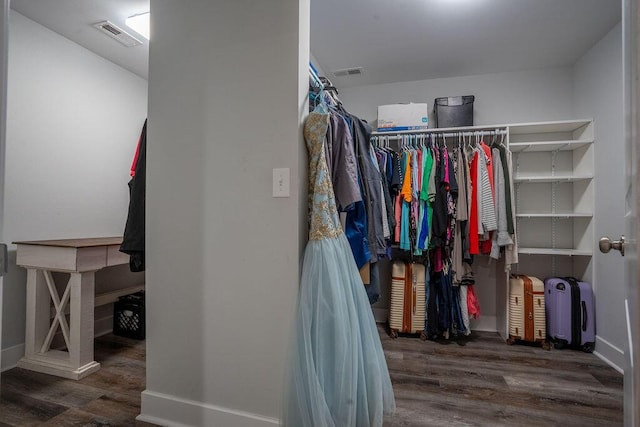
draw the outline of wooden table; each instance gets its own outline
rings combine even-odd
[[[104,238],[89,238],[14,242],[17,246],[17,265],[27,268],[26,322],[25,355],[18,363],[18,367],[77,380],[99,370],[100,364],[93,360],[95,276],[95,272],[105,267],[129,263],[129,256],[119,251],[122,237],[108,237]],[[51,272],[60,272],[69,273],[70,277],[60,296]],[[57,329],[61,329],[68,352],[52,349],[51,344]],[[67,323],[65,312],[68,304],[69,322]],[[52,316],[51,301],[56,315]]]

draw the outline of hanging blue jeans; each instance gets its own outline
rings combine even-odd
[[[439,271],[436,275],[436,280],[438,319],[438,323],[439,333],[447,331],[451,324],[451,296],[450,287],[447,286],[444,273]]]
[[[460,305],[460,300],[459,287],[454,287],[453,284],[452,270],[450,268],[448,272],[444,277],[450,297],[450,323],[451,333],[455,335],[458,334],[464,334],[465,328],[462,319],[462,313]]]

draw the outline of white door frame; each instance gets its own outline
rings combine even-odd
[[[623,75],[625,126],[625,154],[626,158],[625,173],[625,220],[624,233],[626,237],[624,252],[625,258],[625,280],[626,294],[625,305],[627,324],[627,338],[625,346],[624,391],[624,425],[628,427],[640,427],[640,410],[637,405],[640,398],[640,335],[640,293],[638,287],[640,283],[640,273],[637,260],[637,245],[640,228],[638,221],[640,210],[637,196],[640,185],[638,174],[640,163],[640,150],[638,146],[640,134],[640,84],[637,80],[640,76],[640,9],[637,0],[623,0]]]
[[[5,151],[6,121],[7,111],[6,107],[7,95],[7,74],[8,52],[9,22],[9,0],[0,0],[0,244],[3,240],[4,187],[5,165]],[[2,275],[0,275],[0,369],[2,365],[2,318],[3,312],[2,308],[3,302],[3,282]],[[4,263],[9,262],[5,258]]]
[[[0,243],[3,242],[3,224],[4,202],[5,152],[6,122],[7,111],[6,107],[7,95],[7,74],[8,52],[9,22],[9,0],[0,0]],[[2,277],[0,274],[0,368],[2,365],[1,357],[2,353],[2,320],[3,286]],[[5,258],[4,263],[9,262]]]

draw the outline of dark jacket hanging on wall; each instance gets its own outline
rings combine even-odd
[[[135,168],[135,174],[129,182],[130,200],[128,215],[120,251],[130,255],[130,270],[133,272],[145,271],[145,209],[146,175],[146,143],[147,121],[145,120],[140,138],[137,161]]]

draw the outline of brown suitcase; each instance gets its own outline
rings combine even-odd
[[[391,336],[395,338],[400,333],[420,334],[424,331],[426,306],[425,297],[425,266],[421,264],[394,262],[392,266],[391,304],[390,308],[389,321]]]
[[[510,345],[516,341],[523,341],[542,344],[544,348],[549,348],[546,339],[546,329],[544,287],[544,283],[539,279],[535,277],[523,275],[515,275],[510,278],[509,285],[509,332],[510,336],[507,341]]]

